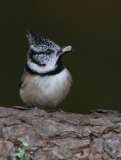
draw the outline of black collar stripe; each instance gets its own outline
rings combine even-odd
[[[62,63],[61,58],[62,57],[60,57],[57,62],[56,64],[57,66],[54,70],[43,73],[40,73],[36,71],[31,69],[28,65],[27,63],[27,59],[26,57],[25,63],[25,67],[28,72],[32,74],[43,76],[50,76],[55,75],[59,73],[65,69],[65,68]]]

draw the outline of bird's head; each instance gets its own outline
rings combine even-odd
[[[66,53],[72,51],[72,47],[70,45],[62,47],[61,47],[52,41],[48,39],[41,37],[38,35],[29,30],[26,32],[28,32],[27,37],[30,44],[30,48],[27,55],[26,62],[26,67],[32,71],[34,74],[34,72],[40,74],[44,74],[53,71],[57,68],[61,66],[57,66],[61,64],[62,65],[60,61],[61,61],[61,56]]]

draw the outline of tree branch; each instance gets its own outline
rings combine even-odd
[[[121,158],[121,115],[118,111],[101,110],[93,111],[86,115],[72,113],[62,112],[51,112],[40,109],[22,110],[11,108],[6,108],[0,107],[0,160],[8,160],[12,159],[17,160],[111,160],[115,159],[120,160]]]

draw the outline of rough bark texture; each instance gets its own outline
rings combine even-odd
[[[72,113],[50,112],[40,109],[22,110],[11,108],[6,108],[0,107],[0,160],[115,160],[113,159],[120,160],[121,158],[121,114],[116,111],[109,111],[103,110],[93,111],[88,115],[76,114]]]

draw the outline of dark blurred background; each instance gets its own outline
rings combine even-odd
[[[26,30],[27,28],[44,37],[48,38],[61,45],[72,45],[74,51],[64,56],[62,61],[72,74],[73,78],[73,82],[70,94],[68,96],[64,102],[60,105],[63,110],[70,112],[83,113],[87,113],[91,110],[100,108],[117,110],[121,111],[121,0],[114,1],[112,0],[80,0],[82,1],[76,0],[67,1],[63,0],[59,1],[55,0],[48,1],[36,0],[27,0],[23,1],[13,0],[1,0],[0,3],[0,105],[5,107],[20,106],[24,105],[19,96],[19,92],[18,83],[23,71],[24,63],[24,59],[27,53],[29,46],[26,36]]]

